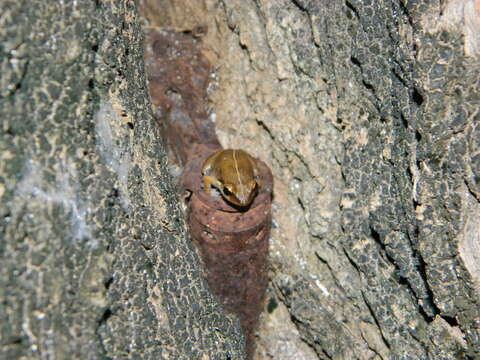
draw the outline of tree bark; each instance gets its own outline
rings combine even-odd
[[[257,359],[480,359],[480,272],[479,223],[480,203],[479,108],[480,4],[477,0],[459,1],[350,0],[346,1],[262,0],[142,1],[150,25],[185,31],[206,24],[205,53],[217,69],[218,87],[211,95],[219,137],[224,147],[241,147],[270,164],[275,177],[274,222],[271,244],[272,261],[270,298],[260,335]]]
[[[243,340],[238,320],[231,316],[226,316],[209,291],[200,268],[198,258],[186,236],[185,225],[171,177],[168,172],[166,156],[152,113],[145,82],[139,21],[134,1],[76,1],[1,1],[0,8],[1,114],[0,169],[0,359],[238,359],[244,357]]]
[[[270,165],[275,178],[274,221],[271,242],[271,284],[257,344],[256,359],[480,359],[480,180],[479,1],[328,0],[144,0],[139,2],[151,25],[189,31],[206,24],[205,54],[216,68],[217,84],[210,96],[218,134],[224,147],[243,148]],[[153,121],[144,76],[139,22],[133,1],[3,1],[0,5],[0,102],[2,116],[0,146],[0,358],[242,359],[244,346],[237,319],[223,312],[207,289],[197,256],[188,241],[157,126]]]

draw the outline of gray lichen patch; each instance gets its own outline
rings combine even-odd
[[[82,199],[78,191],[78,184],[74,183],[78,177],[72,163],[68,161],[56,163],[54,175],[50,173],[34,160],[30,160],[25,164],[21,179],[16,189],[16,195],[13,200],[16,207],[14,210],[14,217],[18,211],[29,211],[27,208],[44,207],[45,211],[53,205],[57,205],[61,206],[69,219],[70,225],[70,236],[73,241],[82,240],[85,244],[94,248],[98,246],[98,242],[92,237],[92,233],[90,227],[87,222],[87,218],[91,210],[91,204],[88,203],[88,199]],[[46,174],[54,179],[53,184],[46,182],[44,178]],[[35,211],[42,211],[37,208]]]
[[[104,163],[114,171],[118,180],[118,187],[120,192],[121,200],[124,209],[128,211],[130,207],[130,201],[128,193],[128,175],[131,164],[131,157],[129,147],[129,134],[125,129],[121,127],[122,123],[120,116],[114,109],[111,103],[105,100],[101,100],[97,112],[94,117],[95,123],[97,149]]]

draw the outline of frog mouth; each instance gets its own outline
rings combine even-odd
[[[233,204],[234,206],[242,208],[246,208],[250,206],[254,198],[258,192],[258,187],[256,183],[252,190],[247,192],[240,192],[237,194],[232,193],[227,187],[224,187],[221,192],[224,198],[229,204]]]

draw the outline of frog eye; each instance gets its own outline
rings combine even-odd
[[[233,193],[229,187],[228,186],[224,186],[223,190],[223,194],[226,196],[229,196],[233,194]]]

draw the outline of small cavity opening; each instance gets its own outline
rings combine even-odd
[[[423,97],[417,89],[414,89],[412,95],[412,100],[419,106],[423,105],[424,99]]]

